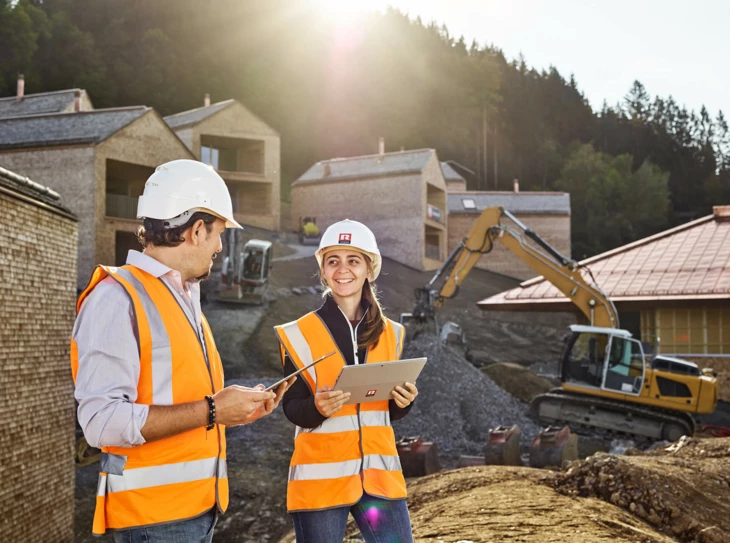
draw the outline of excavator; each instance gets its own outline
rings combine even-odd
[[[620,329],[618,312],[612,302],[596,283],[588,268],[571,259],[565,257],[503,207],[488,207],[476,219],[470,230],[425,287],[416,289],[412,312],[401,314],[401,323],[437,323],[436,314],[445,302],[456,295],[460,286],[478,260],[499,242],[561,291],[587,318],[589,325],[571,325],[559,365],[560,387],[534,397],[530,407],[531,416],[542,424],[567,424],[575,430],[612,435],[627,435],[641,440],[660,441],[675,441],[684,435],[692,435],[695,427],[694,414],[712,413],[717,405],[718,387],[716,376],[711,369],[701,370],[692,362],[645,352],[645,345],[628,331]],[[435,286],[445,276],[440,288]]]

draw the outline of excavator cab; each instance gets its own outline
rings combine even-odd
[[[641,392],[645,371],[645,359],[642,344],[631,337],[631,333],[624,330],[589,326],[573,325],[563,356],[562,371],[562,380],[577,387],[588,387],[638,396]]]

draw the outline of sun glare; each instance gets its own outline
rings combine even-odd
[[[363,15],[369,11],[373,11],[372,3],[367,0],[312,0],[312,2],[325,17],[337,23],[355,23],[364,16]]]

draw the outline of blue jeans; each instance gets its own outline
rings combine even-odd
[[[348,514],[352,513],[354,519],[367,543],[413,543],[412,532],[409,514],[405,499],[390,500],[374,497],[364,493],[359,502],[353,505],[318,511],[291,513],[296,534],[296,543],[342,543],[345,534]]]
[[[214,529],[217,519],[217,512],[214,508],[209,511],[192,519],[153,526],[123,530],[113,531],[114,543],[211,543]]]

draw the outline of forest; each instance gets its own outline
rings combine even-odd
[[[166,115],[201,106],[205,92],[216,102],[235,97],[281,134],[283,199],[288,199],[290,184],[317,160],[376,153],[379,137],[385,137],[386,151],[433,147],[442,161],[454,160],[474,173],[463,172],[470,190],[511,190],[517,178],[522,191],[565,191],[571,194],[574,257],[584,258],[710,213],[713,205],[730,204],[730,129],[722,112],[690,111],[670,97],[654,96],[636,80],[620,103],[591,107],[574,76],[530,67],[528,58],[508,59],[487,34],[479,44],[450,34],[445,25],[413,19],[393,9],[365,14],[357,21],[343,22],[304,0],[0,0],[0,96],[14,96],[18,73],[24,74],[27,94],[71,88],[86,88],[96,108],[145,104]]]

